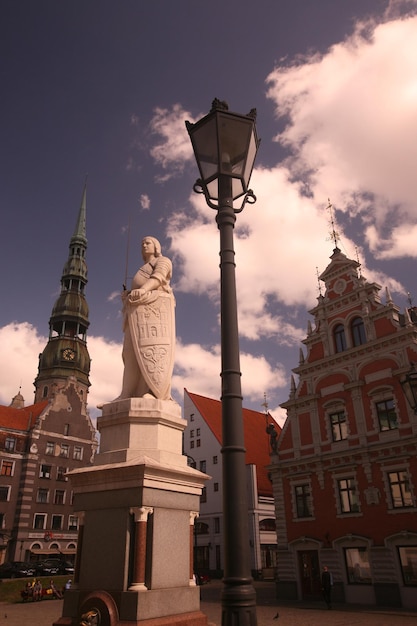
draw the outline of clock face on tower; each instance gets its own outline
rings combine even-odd
[[[62,355],[64,360],[69,361],[74,361],[75,357],[75,351],[69,348],[67,348],[63,350]]]

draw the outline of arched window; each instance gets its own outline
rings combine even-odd
[[[268,519],[264,519],[259,522],[259,530],[262,531],[275,531],[276,529],[276,523],[275,519],[271,518],[266,518]]]
[[[353,346],[358,346],[362,345],[366,343],[366,336],[364,323],[361,317],[357,317],[352,320],[351,326],[352,340]]]
[[[347,348],[346,342],[345,331],[343,324],[338,324],[334,329],[334,335],[335,349],[337,353],[345,351]]]

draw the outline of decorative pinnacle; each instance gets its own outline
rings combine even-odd
[[[335,249],[339,249],[337,244],[340,239],[340,235],[339,234],[335,229],[335,224],[333,212],[333,207],[330,201],[330,199],[328,199],[328,203],[327,210],[329,211],[330,219],[331,231],[330,236],[334,243]]]
[[[265,392],[264,393],[264,401],[261,406],[264,408],[265,414],[269,413],[268,412],[268,408],[269,406],[267,400],[267,396]]]

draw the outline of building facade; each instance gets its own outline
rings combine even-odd
[[[298,384],[293,379],[289,400],[282,405],[288,412],[270,468],[273,483],[278,547],[277,589],[279,598],[302,599],[321,597],[320,573],[324,565],[328,566],[333,576],[333,595],[335,601],[417,608],[417,416],[407,403],[401,384],[412,363],[417,361],[417,316],[412,308],[401,314],[386,288],[384,304],[380,297],[381,286],[367,281],[360,273],[359,263],[349,259],[336,247],[327,268],[320,277],[326,291],[318,296],[318,305],[310,312],[314,319],[314,327],[309,323],[305,340],[306,354],[301,349],[299,365],[293,370],[298,376]]]
[[[196,572],[220,576],[223,569],[223,513],[221,435],[221,402],[191,393],[184,390],[184,418],[189,422],[184,432],[184,453],[189,457],[189,463],[197,469],[210,475],[211,479],[207,481],[202,493],[199,516],[195,523],[194,542],[194,560]],[[251,567],[254,577],[274,578],[276,563],[276,539],[272,485],[267,469],[271,443],[275,438],[267,434],[266,425],[273,424],[277,436],[280,429],[269,414],[243,409],[244,432],[246,451],[246,464],[248,495],[248,509]]]
[[[72,493],[67,476],[69,471],[92,463],[97,446],[96,433],[88,414],[87,403],[90,363],[86,340],[88,324],[88,308],[83,291],[87,282],[86,249],[86,189],[84,189],[75,230],[70,242],[68,258],[61,277],[61,292],[53,308],[49,324],[49,339],[39,359],[38,373],[35,382],[35,404],[26,407],[20,392],[14,397],[10,406],[0,406],[0,562],[9,561],[31,560],[60,555],[72,560],[76,557],[78,522],[72,507]]]

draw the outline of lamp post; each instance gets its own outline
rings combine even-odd
[[[416,415],[417,413],[417,371],[414,363],[411,363],[411,368],[409,372],[405,375],[405,379],[400,382],[407,400]]]
[[[255,128],[256,110],[252,110],[247,116],[229,112],[227,104],[215,99],[210,113],[194,124],[186,122],[201,178],[194,184],[194,191],[204,194],[208,206],[217,211],[216,220],[220,233],[221,352],[222,454],[224,544],[224,572],[222,596],[222,626],[256,626],[256,596],[250,571],[248,509],[240,366],[233,231],[237,213],[242,211],[246,202],[253,204],[257,199],[248,187],[259,143]],[[240,208],[235,209],[232,202],[238,198],[243,198]]]

